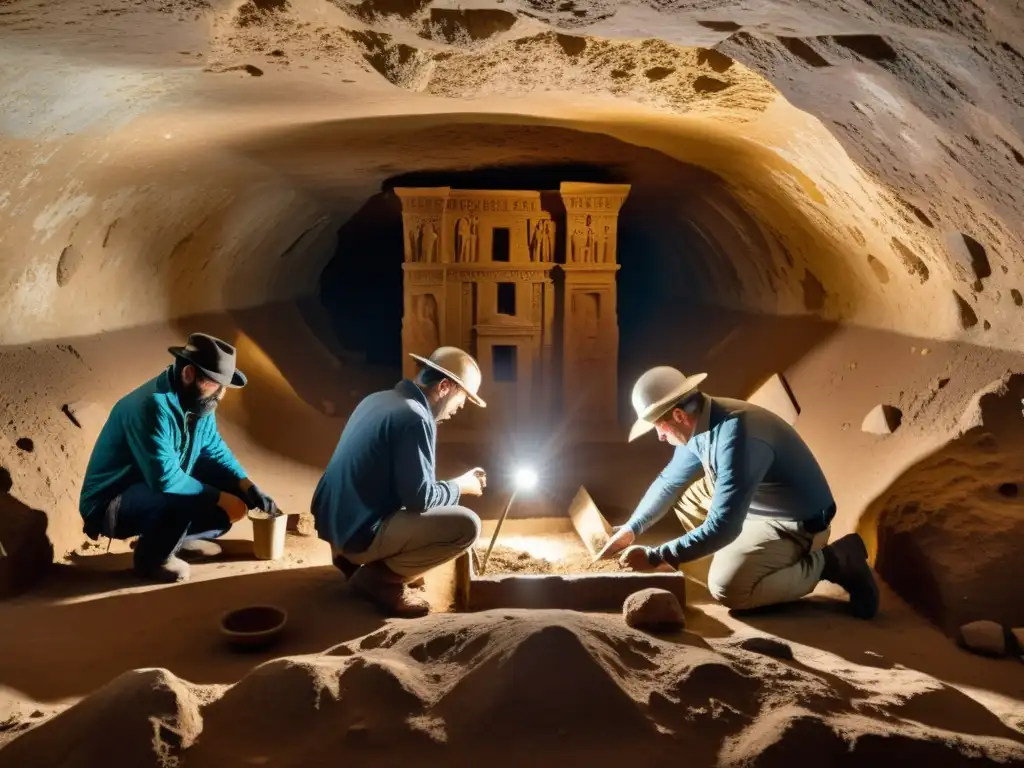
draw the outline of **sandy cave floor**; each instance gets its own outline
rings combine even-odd
[[[588,755],[581,731],[622,734],[591,754],[593,765],[618,761],[635,748],[652,757],[677,753],[682,742],[692,755],[733,765],[757,754],[762,765],[780,764],[809,749],[838,763],[882,757],[895,750],[943,765],[963,762],[961,751],[1024,764],[1024,668],[1014,659],[993,660],[967,654],[886,587],[879,618],[866,624],[847,617],[826,589],[795,606],[739,617],[710,602],[701,585],[701,563],[692,568],[686,633],[657,640],[626,629],[617,616],[499,611],[477,616],[448,615],[453,579],[448,567],[429,574],[427,591],[437,614],[424,620],[386,622],[348,593],[322,541],[290,534],[286,560],[269,564],[248,559],[250,531],[242,524],[230,533],[226,560],[194,566],[192,582],[172,587],[140,586],[124,571],[130,556],[122,545],[110,553],[72,541],[68,560],[31,592],[1,604],[0,656],[0,744],[0,766],[56,765],[73,751],[84,764],[102,764],[95,728],[124,727],[123,752],[136,765],[154,764],[151,716],[165,723],[157,738],[169,756],[198,739],[185,753],[184,766],[219,764],[227,753],[270,756],[269,765],[316,764],[326,743],[359,765],[387,744],[396,756],[436,749],[436,761],[481,758],[479,739],[495,716],[508,723],[501,761],[522,758],[510,744],[530,738],[561,754]],[[195,324],[236,339],[254,386],[224,409],[221,428],[253,476],[293,514],[303,509],[343,422],[324,414],[323,400],[344,408],[391,375],[338,365],[314,342],[280,344],[282,330],[300,325],[294,309],[282,308],[73,341],[74,352],[47,346],[5,351],[3,463],[12,476],[11,498],[68,512],[98,421],[77,430],[60,411],[62,401],[88,399],[101,414],[117,395],[166,363],[165,348]],[[777,370],[783,370],[802,408],[800,429],[819,455],[841,504],[834,535],[854,529],[859,512],[915,459],[939,446],[974,392],[1021,362],[1010,353],[931,343],[875,332],[719,312],[708,325],[709,346],[670,354],[684,368],[709,370],[709,392],[733,395]],[[605,464],[589,459],[588,489],[616,523],[666,458],[661,445],[605,450]],[[223,648],[215,628],[223,611],[252,603],[274,603],[290,611],[289,631],[278,646],[261,653],[238,655]],[[859,420],[881,398],[899,400],[907,418],[897,434],[883,440],[859,433]],[[471,463],[477,452],[441,444],[440,453],[452,473]],[[534,710],[563,718],[552,735],[524,714]],[[505,500],[496,481],[491,505],[480,503],[481,514],[493,520]],[[48,382],[35,398],[21,396],[43,371]],[[794,660],[774,658],[789,651],[753,639],[767,636],[790,647]],[[915,411],[934,380],[951,380]],[[668,518],[651,536],[678,535]],[[13,445],[28,434],[35,443],[30,454]],[[846,754],[842,739],[859,739],[854,753]],[[512,668],[530,670],[526,678],[509,675]],[[510,519],[510,533],[529,523]],[[896,361],[906,373],[892,381]],[[763,334],[786,340],[769,346]]]

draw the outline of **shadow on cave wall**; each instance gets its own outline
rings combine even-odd
[[[17,595],[29,589],[47,573],[52,565],[54,553],[53,546],[47,534],[48,520],[44,512],[30,507],[11,495],[13,480],[9,470],[0,466],[0,599]]]
[[[1024,581],[1024,516],[1019,495],[1024,488],[1024,436],[1020,429],[1024,374],[1012,374],[982,391],[967,409],[961,422],[962,434],[900,475],[867,509],[859,526],[868,541],[876,541],[874,568],[894,590],[924,616],[952,635],[961,624],[986,618],[1013,628],[1024,624],[1024,606],[1019,587]]]

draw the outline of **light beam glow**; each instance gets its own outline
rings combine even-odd
[[[517,489],[526,491],[531,490],[537,485],[538,477],[536,473],[533,469],[526,467],[521,467],[516,470],[514,477],[515,485]]]

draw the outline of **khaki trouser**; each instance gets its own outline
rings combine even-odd
[[[422,512],[397,511],[384,520],[370,546],[364,552],[340,552],[353,564],[362,565],[382,560],[391,571],[410,580],[456,557],[474,544],[480,534],[480,520],[472,510],[459,506],[435,507]]]
[[[824,556],[821,550],[828,542],[829,528],[817,534],[806,532],[801,523],[760,516],[750,513],[745,519],[741,533],[737,539],[713,555],[707,579],[708,590],[715,599],[732,609],[749,609],[797,600],[811,592],[820,579],[824,563]],[[712,500],[713,486],[705,475],[688,487],[676,505],[676,512],[684,528],[689,531],[699,526],[705,519]]]

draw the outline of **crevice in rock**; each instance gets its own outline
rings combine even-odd
[[[953,290],[953,295],[956,301],[959,315],[959,320],[961,328],[966,330],[975,326],[978,324],[978,318],[974,310],[966,300],[957,292]]]
[[[864,58],[877,62],[896,60],[897,52],[892,47],[882,36],[866,34],[868,35],[835,35],[830,38],[839,45],[852,51]]]
[[[518,18],[515,14],[499,9],[465,9],[431,8],[429,18],[424,21],[424,36],[433,39],[440,39],[450,43],[459,43],[483,40],[507,31],[514,26]]]
[[[780,36],[777,38],[788,51],[808,65],[815,68],[826,67],[831,66],[831,63],[824,58],[813,49],[805,40],[796,37]]]
[[[975,239],[965,233],[960,234],[966,246],[971,259],[971,264],[972,270],[977,280],[980,281],[991,276],[992,272],[985,248]]]
[[[726,72],[733,66],[734,62],[732,58],[714,49],[699,49],[697,57],[697,62],[701,65],[707,65],[712,68],[715,72],[722,73]]]
[[[68,245],[63,250],[59,258],[56,271],[56,282],[59,287],[63,287],[67,286],[84,262],[84,257],[82,253],[72,245]]]
[[[910,275],[918,278],[923,285],[929,279],[930,273],[926,263],[897,238],[893,237],[891,240],[891,244],[897,255]]]
[[[890,279],[889,271],[883,263],[871,254],[867,254],[868,263],[873,273],[881,284],[887,284]]]
[[[647,79],[653,82],[659,81],[667,77],[675,72],[675,68],[663,67],[659,66],[657,67],[653,67],[645,71],[645,75]]]
[[[698,20],[697,22],[699,25],[712,30],[722,32],[733,32],[742,28],[742,25],[731,21],[720,21]]]
[[[715,93],[722,91],[732,86],[732,84],[709,76],[698,76],[694,81],[693,86],[695,91],[702,94]]]

